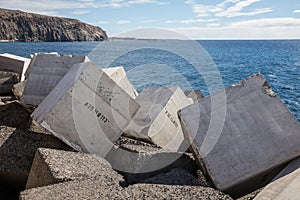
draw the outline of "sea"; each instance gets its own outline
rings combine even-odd
[[[269,84],[287,106],[300,123],[300,40],[202,40],[198,41],[172,40],[115,40],[117,41],[93,42],[66,42],[16,43],[4,42],[0,43],[0,53],[9,53],[25,57],[38,52],[56,52],[67,55],[86,55],[101,68],[107,67],[122,66],[125,68],[128,78],[139,92],[145,87],[154,86],[180,86],[183,90],[192,89],[200,89],[205,96],[212,94],[224,88],[234,84],[254,74],[260,73],[268,80]]]

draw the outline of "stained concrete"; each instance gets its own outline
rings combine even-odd
[[[127,136],[133,137],[147,141],[152,142],[157,145],[164,149],[177,152],[178,151],[184,152],[188,149],[188,145],[189,144],[185,143],[180,123],[177,115],[177,111],[182,108],[191,104],[191,103],[179,87],[161,87],[157,88],[144,88],[138,96],[136,100],[141,106],[134,118],[128,126],[124,131]]]
[[[33,199],[75,199],[73,200],[82,199],[196,199],[205,199],[218,200],[216,199],[232,200],[232,198],[218,191],[211,188],[199,186],[166,185],[158,184],[137,184],[124,188],[118,185],[108,184],[100,179],[99,181],[97,177],[91,179],[71,181],[47,186],[43,187],[35,188],[23,191],[20,195],[20,200]]]
[[[201,91],[199,90],[188,90],[184,91],[184,93],[187,97],[192,99],[192,103],[194,103],[203,98],[204,98],[204,97]]]
[[[17,102],[10,103],[0,106],[0,161],[0,186],[3,185],[11,190],[17,190],[21,189],[25,187],[26,182],[31,166],[36,150],[40,147],[56,148],[59,149],[65,146],[58,139],[51,135],[32,131],[28,131],[27,128],[30,123],[30,114]]]
[[[12,91],[13,85],[19,82],[19,74],[12,72],[4,72],[0,71],[0,93],[1,95],[5,94],[9,94],[13,92]]]
[[[294,200],[300,197],[300,158],[298,158],[289,163],[272,181],[272,182],[265,187],[256,197],[254,200],[270,200],[268,199],[277,200]]]
[[[121,65],[121,67],[103,68],[101,69],[114,81],[131,96],[131,98],[135,99],[138,95],[137,91],[135,89],[128,79],[126,75],[126,73],[123,67]]]
[[[86,62],[74,65],[47,97],[35,110],[32,115],[33,119],[47,129],[56,136],[78,151],[97,154],[103,157],[110,151],[113,146],[113,142],[119,138],[123,131],[140,106],[134,100],[105,73],[93,63]]]
[[[64,151],[60,150],[48,149],[41,148],[37,150],[26,185],[26,189],[44,186],[67,181],[76,180],[82,180],[88,178],[97,177],[104,182],[117,185],[123,181],[123,177],[113,170],[110,165],[107,161],[100,157],[95,155]]]
[[[300,155],[300,126],[294,117],[280,99],[271,89],[264,77],[259,74],[250,77],[230,87],[181,110],[179,114],[186,138],[193,143],[191,146],[197,162],[208,178],[212,180],[217,188],[235,196],[240,196],[251,192],[265,185],[275,177],[288,161]]]
[[[30,59],[14,55],[5,53],[6,54],[0,54],[0,71],[11,72],[17,73],[19,75],[18,79],[21,81],[24,81],[25,79],[25,73],[29,65],[31,60]]]
[[[45,98],[58,83],[63,77],[67,72],[74,64],[89,61],[88,57],[84,56],[70,56],[54,54],[37,54],[33,56],[31,63],[26,72],[26,76],[28,80],[23,93],[21,100],[24,104],[27,104],[35,106],[41,103]]]
[[[26,80],[24,81],[23,81],[13,85],[12,90],[13,93],[18,100],[20,100],[23,94],[24,89],[27,82],[27,80]]]

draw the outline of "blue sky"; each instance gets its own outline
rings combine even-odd
[[[22,0],[0,0],[0,7],[10,9],[17,9],[31,12],[57,16],[75,18],[88,23],[99,26],[108,32],[108,36],[118,36],[119,33],[141,28],[165,28],[183,34],[187,37],[194,39],[300,39],[300,1],[298,0],[226,0],[109,0],[53,0],[49,1],[43,0],[38,1]]]

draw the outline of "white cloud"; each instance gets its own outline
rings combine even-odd
[[[139,4],[146,4],[165,5],[170,2],[158,0],[104,0],[100,1],[90,0],[51,0],[51,3],[47,0],[31,1],[33,0],[12,0],[8,1],[4,0],[0,0],[1,7],[9,9],[21,10],[31,12],[43,14],[58,15],[60,10],[71,9],[82,9],[99,8],[108,7],[115,8],[119,8],[131,6]]]
[[[184,20],[168,20],[164,23],[175,23],[184,24],[197,23],[206,22],[210,22],[217,21],[217,19],[188,19]]]
[[[70,13],[76,15],[81,15],[90,13],[90,11],[86,10],[76,10]]]
[[[244,11],[246,8],[257,2],[259,2],[262,0],[225,0],[220,3],[216,5],[209,5],[199,4],[197,3],[193,0],[186,0],[185,2],[188,4],[192,6],[193,12],[197,14],[197,17],[204,17],[213,16],[211,15],[218,17],[232,17],[245,16],[249,16],[256,15],[269,12],[273,12],[271,8],[261,8],[252,10]],[[227,5],[232,4],[231,7]]]
[[[230,24],[231,27],[295,27],[296,29],[300,29],[300,18],[295,18],[290,17],[286,18],[266,18],[250,20],[245,21],[235,22]]]
[[[300,10],[294,10],[293,13],[300,13]]]
[[[124,20],[120,20],[116,23],[120,25],[131,23],[129,22],[131,21]]]
[[[232,23],[225,25],[216,26],[204,27],[180,27],[173,29],[191,38],[198,39],[300,39],[300,18],[263,18],[261,19],[249,20]]]

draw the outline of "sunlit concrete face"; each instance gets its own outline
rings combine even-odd
[[[142,91],[136,99],[137,103],[139,103],[141,107],[134,118],[134,119],[129,125],[124,132],[128,135],[134,137],[152,142],[166,150],[175,151],[183,151],[187,150],[188,146],[184,139],[181,126],[177,115],[177,111],[182,108],[191,104],[191,102],[185,95],[182,90],[178,87],[161,87],[157,88],[146,88],[142,90]]]
[[[97,154],[103,157],[108,153],[113,146],[113,141],[119,138],[125,128],[136,112],[139,106],[132,98],[105,73],[93,63],[86,62],[80,64],[74,65],[40,105],[37,108],[32,115],[33,119],[52,132],[56,136],[64,141],[75,149],[80,151]]]
[[[123,89],[131,96],[131,98],[135,99],[136,98],[138,94],[134,87],[133,86],[129,81],[127,78],[126,73],[123,67],[114,67],[110,68],[102,68],[103,71],[113,80]]]

